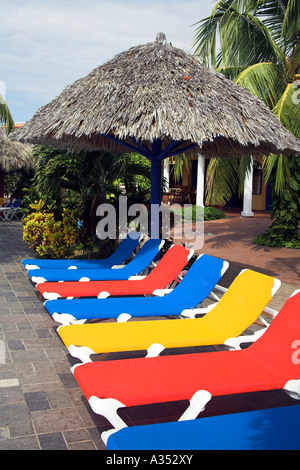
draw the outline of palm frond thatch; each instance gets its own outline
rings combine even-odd
[[[19,142],[13,142],[7,134],[4,129],[0,129],[0,168],[6,172],[15,170],[24,167],[28,167],[32,165],[33,160],[31,146],[23,144]]]
[[[185,144],[196,144],[202,155],[232,158],[246,154],[261,155],[271,153],[296,154],[300,153],[300,143],[290,132],[286,130],[276,117],[258,98],[220,74],[203,66],[198,58],[174,47],[159,36],[155,42],[137,46],[119,54],[109,61],[95,69],[85,77],[76,81],[65,89],[58,97],[43,107],[15,134],[14,139],[24,142],[67,148],[72,151],[81,151],[104,150],[112,152],[128,152],[127,148],[106,137],[108,135],[130,145],[136,140],[139,145],[151,149],[152,142],[156,139],[161,139],[164,147],[175,141]]]

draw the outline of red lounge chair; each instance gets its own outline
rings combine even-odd
[[[56,299],[60,297],[93,297],[104,298],[109,296],[119,296],[150,295],[157,289],[164,288],[177,278],[180,273],[187,264],[194,251],[179,245],[173,245],[162,258],[151,272],[146,276],[133,276],[128,280],[106,281],[92,281],[85,283],[79,283],[78,281],[70,282],[49,282],[38,284],[37,289],[42,294],[45,299]]]
[[[180,400],[190,400],[190,405],[179,420],[194,419],[213,396],[279,389],[283,389],[295,398],[300,399],[300,291],[288,300],[262,336],[248,348],[240,350],[165,356],[97,362],[74,366],[72,371],[90,405],[94,411],[106,417],[116,429],[127,426],[116,412],[118,408],[155,403]]]

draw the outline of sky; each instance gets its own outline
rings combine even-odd
[[[0,0],[1,25],[0,30],[0,93],[5,98],[15,122],[26,122],[42,106],[48,103],[62,92],[66,86],[85,76],[94,69],[130,47],[154,41],[158,32],[165,32],[168,42],[190,53],[196,30],[196,22],[210,15],[216,0],[55,0]]]

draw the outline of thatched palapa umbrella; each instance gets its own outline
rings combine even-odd
[[[23,144],[19,142],[13,142],[7,134],[3,128],[0,128],[0,197],[2,198],[4,194],[4,173],[10,171],[16,170],[23,167],[29,167],[32,163],[32,153],[31,146]]]
[[[258,155],[273,153],[300,154],[300,142],[282,125],[274,114],[256,97],[222,75],[203,66],[197,57],[190,55],[167,42],[163,33],[159,33],[155,42],[137,46],[117,55],[111,60],[93,70],[90,74],[69,86],[54,100],[41,108],[17,133],[15,138],[23,142],[67,148],[72,151],[86,150],[90,151],[137,152],[152,160],[152,179],[151,204],[160,204],[161,172],[161,161],[168,157],[193,150],[206,156],[228,158],[247,154]]]

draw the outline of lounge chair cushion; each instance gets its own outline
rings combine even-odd
[[[71,345],[82,346],[87,346],[97,353],[106,352],[136,350],[146,350],[151,344],[158,343],[167,348],[219,344],[223,344],[227,338],[239,335],[255,321],[272,298],[272,290],[274,278],[248,269],[239,274],[213,309],[202,318],[184,320],[180,319],[131,322],[117,324],[113,323],[94,323],[79,325],[69,325],[60,327],[58,333],[67,347]]]
[[[207,297],[221,277],[224,261],[207,255],[203,255],[195,261],[179,285],[174,288],[172,292],[163,297],[138,297],[95,299],[66,299],[50,300],[45,302],[45,307],[52,316],[55,313],[65,313],[73,315],[77,319],[88,319],[117,318],[120,314],[125,313],[129,314],[133,317],[180,315],[183,309],[188,308],[193,308]]]
[[[266,390],[283,389],[286,383],[291,380],[296,380],[300,378],[300,361],[292,360],[292,344],[299,339],[300,323],[300,292],[289,299],[261,338],[248,348],[236,351],[222,351],[210,353],[197,353],[182,355],[174,355],[151,358],[142,358],[89,363],[77,366],[74,370],[74,375],[87,399],[92,396],[113,398],[118,400],[126,406],[177,400],[190,400],[197,390],[206,390],[213,396]]]
[[[87,283],[69,282],[60,283],[58,282],[49,282],[38,284],[37,289],[42,295],[52,293],[57,294],[62,297],[97,297],[101,292],[105,292],[113,296],[117,296],[148,295],[152,294],[155,289],[161,289],[168,286],[181,272],[188,262],[190,251],[184,247],[179,245],[173,245],[166,253],[151,272],[147,276],[142,279],[136,280],[102,281],[91,281]]]
[[[147,268],[158,254],[160,249],[164,243],[164,241],[160,239],[148,239],[130,262],[119,269],[68,269],[36,269],[28,270],[28,274],[33,282],[41,282],[41,278],[45,281],[79,281],[84,279],[91,280],[124,280],[129,278],[130,276],[140,274],[143,270]]]
[[[22,262],[25,267],[32,265],[36,266],[40,269],[68,269],[71,267],[75,267],[83,269],[90,269],[97,268],[108,269],[115,265],[121,264],[130,256],[140,243],[141,235],[139,232],[132,231],[117,247],[115,251],[106,259],[96,259],[84,260],[68,259],[64,260],[44,259],[23,259]]]
[[[108,437],[107,450],[299,450],[300,436],[300,405],[295,405],[216,416],[199,418],[194,420],[129,427],[121,429]]]

